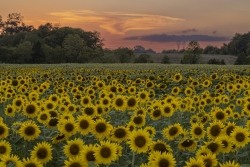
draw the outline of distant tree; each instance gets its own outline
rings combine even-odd
[[[218,59],[213,58],[215,59],[211,59],[206,63],[208,64],[212,64],[225,65],[225,63],[224,59],[220,60]]]
[[[32,63],[38,64],[45,63],[45,56],[43,52],[41,46],[42,48],[42,45],[40,41],[36,41],[33,46],[32,49],[33,52],[32,57]]]
[[[224,43],[223,42],[223,46],[221,46],[220,50],[220,54],[224,55],[228,55],[228,45]]]
[[[250,63],[250,56],[249,54],[246,58],[246,64],[249,65]]]
[[[114,54],[119,63],[129,63],[134,62],[135,56],[133,50],[129,48],[125,47],[120,47],[116,49],[115,48]]]
[[[52,23],[47,23],[43,25],[41,25],[39,26],[37,32],[38,30],[38,35],[42,38],[44,38],[50,35],[53,29],[53,27]]]
[[[236,62],[235,60],[235,65],[242,65],[247,64],[247,55],[246,57],[245,53],[241,52],[243,53],[240,53],[237,57]]]
[[[201,56],[202,50],[199,45],[197,41],[190,41],[188,45],[185,52],[184,51],[184,56],[182,58],[182,63],[185,64],[199,64],[201,61]]]
[[[220,49],[214,46],[208,45],[208,47],[207,45],[203,51],[203,54],[220,54]]]
[[[60,63],[64,63],[65,61],[65,52],[61,46],[57,46],[54,48],[51,47],[45,44],[42,47],[43,52],[45,56],[45,62],[51,64]]]
[[[163,64],[170,64],[170,58],[166,55],[165,55],[161,62]]]
[[[152,60],[150,55],[146,54],[141,54],[139,57],[135,58],[135,63],[153,63],[153,60]]]
[[[146,49],[142,46],[141,45],[137,45],[135,46],[134,47],[134,53],[146,53]]]
[[[152,49],[150,48],[146,50],[146,53],[157,53]]]
[[[24,64],[32,63],[32,58],[33,52],[32,47],[33,49],[32,43],[28,41],[24,41],[24,42],[18,45],[14,52],[15,58],[13,56],[13,60],[11,60],[15,63],[26,63]]]

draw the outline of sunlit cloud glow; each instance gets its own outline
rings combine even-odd
[[[49,13],[52,16],[56,17],[62,21],[67,22],[77,22],[92,23],[105,30],[112,34],[118,34],[122,35],[129,31],[136,30],[150,30],[164,27],[168,25],[173,24],[177,22],[181,22],[185,21],[184,19],[160,15],[141,14],[133,13],[111,12],[99,12],[88,10],[82,10],[80,11],[55,12]]]

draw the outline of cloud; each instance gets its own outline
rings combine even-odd
[[[183,30],[182,33],[197,32],[198,30],[194,28],[192,29]]]
[[[61,22],[65,21],[68,22],[77,22],[90,23],[97,24],[100,28],[104,29],[112,34],[124,34],[129,31],[134,30],[149,30],[154,29],[161,28],[169,24],[172,24],[176,22],[180,22],[185,21],[184,19],[180,18],[172,17],[161,15],[154,15],[146,14],[134,13],[112,12],[99,12],[88,10],[80,10],[82,11],[77,11],[57,12],[53,12],[49,13],[49,15],[54,16],[62,20]]]
[[[125,40],[135,40],[142,41],[159,42],[177,42],[175,41],[188,42],[193,40],[196,41],[204,41],[208,42],[223,41],[228,41],[232,39],[228,37],[213,36],[205,35],[176,35],[158,34],[153,34],[151,35],[139,36],[135,36],[123,38]]]

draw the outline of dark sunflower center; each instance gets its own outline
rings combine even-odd
[[[159,117],[161,114],[161,110],[157,109],[153,111],[153,116],[155,117]]]
[[[27,164],[23,167],[37,167],[37,165],[31,162]]]
[[[202,134],[202,129],[200,127],[196,127],[194,131],[195,134],[198,135]]]
[[[86,120],[81,120],[80,123],[80,127],[83,129],[87,129],[89,126],[89,122]]]
[[[73,155],[77,155],[79,153],[80,149],[78,145],[76,144],[72,144],[70,147],[70,153]]]
[[[12,83],[13,86],[17,86],[18,85],[18,81],[17,80],[13,80]]]
[[[49,103],[48,102],[47,107],[48,109],[52,109],[53,108],[53,104]]]
[[[130,107],[132,107],[136,105],[136,100],[134,98],[130,98],[127,102],[127,105]]]
[[[117,107],[118,106],[119,107],[123,105],[124,102],[123,99],[117,99],[115,103]]]
[[[87,151],[86,158],[89,162],[90,161],[95,161],[94,152],[95,151],[89,151],[88,153]]]
[[[190,167],[201,167],[198,165],[193,165]]]
[[[106,131],[106,125],[103,123],[98,123],[96,126],[96,130],[98,133],[102,133]]]
[[[226,132],[229,137],[230,135],[230,134],[234,129],[236,127],[232,126],[228,126],[230,127],[227,127]]]
[[[216,152],[219,147],[218,144],[214,143],[212,143],[208,145],[207,148],[211,150],[213,153]]]
[[[247,106],[247,110],[250,111],[250,102]]]
[[[6,151],[6,147],[4,146],[0,146],[0,154],[2,154],[3,155]]]
[[[30,114],[34,113],[36,109],[35,106],[31,105],[28,105],[26,109],[26,111],[29,115]]]
[[[84,104],[88,104],[89,103],[89,99],[85,98],[84,97],[83,102]]]
[[[144,136],[137,136],[135,139],[135,145],[138,147],[142,147],[146,144],[146,140]]]
[[[105,147],[101,149],[100,153],[102,157],[107,158],[111,156],[111,152],[110,148]]]
[[[35,128],[31,126],[29,126],[25,128],[25,134],[29,136],[31,136],[35,134]]]
[[[157,151],[164,152],[168,152],[168,151],[165,146],[165,145],[161,143],[157,143],[156,145],[155,143],[154,150]]]
[[[188,147],[192,146],[193,142],[193,140],[186,140],[184,141],[180,144],[184,147]]]
[[[57,101],[57,97],[53,96],[52,99],[52,101]]]
[[[220,120],[223,120],[225,116],[223,112],[217,112],[216,114],[216,118]]]
[[[170,107],[165,107],[164,110],[165,113],[170,113],[171,111]]]
[[[49,125],[53,127],[57,125],[58,123],[58,119],[52,119],[49,121]]]
[[[0,135],[4,134],[5,130],[1,125],[0,128]]]
[[[58,135],[56,138],[56,140],[60,140],[64,138],[65,136],[63,133],[62,135]]]
[[[173,136],[177,134],[178,130],[178,128],[176,127],[172,127],[171,129],[170,127],[169,134],[171,136]]]
[[[16,106],[21,106],[22,102],[19,100],[18,100],[15,102]]]
[[[48,156],[48,152],[47,149],[43,148],[40,148],[37,152],[37,157],[40,159],[44,159]]]
[[[244,141],[245,137],[246,136],[242,133],[237,133],[235,137],[238,142],[240,142]]]
[[[124,138],[122,137],[126,136],[126,131],[123,129],[117,129],[114,134],[116,136],[114,137],[120,138]]]
[[[212,167],[212,161],[209,159],[205,159],[204,162],[206,167]]]
[[[103,102],[104,105],[106,105],[110,102],[106,99],[104,99]]]
[[[76,162],[72,163],[69,167],[82,167],[82,165]]]
[[[168,160],[166,159],[162,159],[160,160],[158,165],[160,166],[158,167],[169,167],[170,165]]]
[[[51,117],[57,117],[58,116],[57,112],[53,111],[50,111],[49,113]]]
[[[13,111],[13,109],[12,108],[8,108],[7,111],[8,113],[12,113]]]
[[[71,123],[67,123],[65,126],[65,130],[68,132],[71,132],[74,128],[74,127]]]
[[[143,120],[142,117],[138,116],[136,117],[134,117],[133,122],[136,124],[141,124]]]
[[[40,117],[41,120],[47,120],[47,118],[48,118],[46,114],[42,114]]]
[[[74,111],[74,107],[72,106],[71,106],[68,108],[70,112]]]
[[[147,96],[143,93],[141,93],[140,96],[141,99],[145,99],[146,97]]]
[[[89,107],[86,107],[88,108],[84,108],[86,109],[84,110],[87,115],[92,115],[94,112],[93,108]]]
[[[219,126],[220,125],[214,125],[210,130],[211,135],[214,136],[218,136],[219,135],[221,130]]]
[[[222,143],[224,147],[222,148],[227,148],[228,144],[229,143],[225,140],[222,140]]]

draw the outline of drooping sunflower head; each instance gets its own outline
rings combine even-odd
[[[150,150],[153,151],[160,151],[161,153],[165,152],[166,153],[170,152],[171,154],[173,150],[171,148],[168,144],[161,140],[156,140],[158,141],[153,141],[151,145],[150,146]]]

